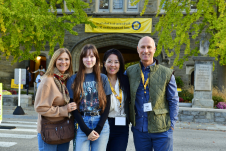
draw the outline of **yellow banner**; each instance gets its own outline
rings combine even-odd
[[[92,28],[91,26],[86,24],[85,27],[85,32],[105,33],[151,33],[152,29],[152,18],[91,18],[90,20],[97,26],[96,28]]]
[[[19,84],[15,84],[14,81],[14,79],[11,79],[11,88],[17,88],[18,89],[19,88]],[[21,89],[23,89],[23,84],[21,84]]]
[[[3,109],[2,106],[3,102],[2,93],[2,83],[0,83],[0,124],[2,120]]]

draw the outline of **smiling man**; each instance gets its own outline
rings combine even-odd
[[[146,36],[141,38],[138,44],[137,49],[140,59],[139,63],[131,66],[124,72],[128,75],[130,84],[131,102],[129,102],[130,120],[132,124],[132,129],[135,147],[137,151],[152,151],[153,149],[156,151],[173,151],[173,132],[175,123],[177,119],[178,111],[178,106],[179,100],[175,78],[173,74],[173,70],[158,64],[157,60],[153,58],[156,49],[154,40],[150,37]]]

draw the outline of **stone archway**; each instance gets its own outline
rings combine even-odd
[[[73,66],[73,71],[77,71],[78,69],[79,60],[80,52],[82,48],[85,44],[94,44],[100,52],[98,53],[103,53],[110,48],[115,48],[119,47],[121,49],[125,48],[127,49],[123,52],[121,53],[133,54],[137,54],[137,50],[136,50],[139,39],[143,36],[131,34],[122,34],[116,33],[114,34],[97,34],[83,39],[75,44],[71,50]]]
[[[186,80],[187,78],[186,82],[187,81],[186,85],[194,85],[194,63],[189,63],[187,64],[186,65]]]

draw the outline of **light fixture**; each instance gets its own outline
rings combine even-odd
[[[38,55],[37,60],[40,60],[42,58],[39,56]]]

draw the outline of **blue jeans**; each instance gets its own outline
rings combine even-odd
[[[54,145],[45,143],[42,139],[41,135],[39,132],[37,136],[38,138],[38,145],[39,151],[68,151],[69,149],[69,144],[70,142],[62,144]]]
[[[131,130],[132,130],[133,133],[134,143],[136,150],[137,151],[153,151],[154,148],[154,151],[173,151],[173,131],[171,128],[167,131],[159,133],[155,133],[141,132],[132,126]]]
[[[79,126],[78,127],[76,139],[76,151],[106,151],[106,148],[109,137],[109,126],[108,121],[107,119],[100,134],[100,136],[97,140],[93,141],[88,140],[88,138],[85,133],[81,130]],[[84,116],[83,119],[86,125],[91,129],[97,128],[96,127],[100,119],[100,118],[99,114],[98,116]]]

